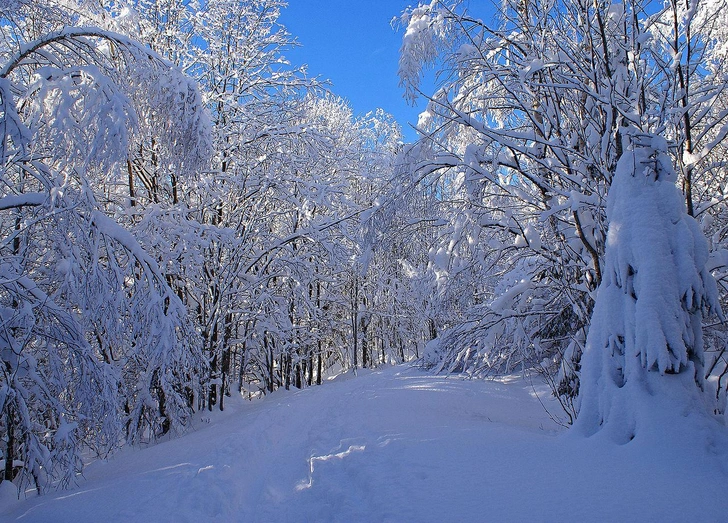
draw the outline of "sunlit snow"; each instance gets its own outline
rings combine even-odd
[[[125,449],[107,462],[92,462],[76,489],[7,503],[0,520],[29,522],[166,521],[172,522],[379,521],[405,522],[488,521],[722,521],[728,513],[728,500],[723,492],[728,473],[724,468],[725,449],[716,444],[710,451],[694,447],[692,439],[665,439],[665,447],[652,448],[638,438],[622,447],[598,438],[573,437],[549,417],[541,402],[556,415],[559,411],[538,379],[517,376],[491,381],[434,376],[409,367],[392,367],[383,370],[344,375],[320,387],[293,392],[279,391],[259,401],[234,401],[226,412],[197,415],[196,431],[184,437],[141,449]]]

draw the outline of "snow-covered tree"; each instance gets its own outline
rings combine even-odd
[[[600,283],[604,233],[602,203],[619,151],[615,144],[619,131],[619,116],[603,104],[615,82],[610,75],[619,55],[614,37],[606,42],[599,37],[599,22],[607,24],[607,8],[572,3],[508,2],[503,5],[500,22],[494,27],[444,2],[431,2],[404,13],[405,31],[399,75],[410,97],[417,93],[422,67],[439,60],[446,80],[429,100],[420,122],[422,138],[413,176],[436,195],[438,213],[431,219],[444,220],[439,243],[432,246],[432,267],[438,276],[440,292],[451,311],[439,344],[431,344],[440,368],[480,373],[507,370],[560,359],[563,352],[580,352],[591,307],[590,293]],[[613,31],[619,24],[613,18]]]
[[[180,175],[195,171],[205,160],[210,146],[198,89],[162,57],[125,36],[98,27],[69,25],[85,20],[78,13],[54,2],[19,2],[0,8],[3,53],[0,68],[0,97],[3,134],[0,138],[2,249],[3,350],[2,420],[6,481],[15,478],[14,462],[19,462],[21,480],[34,482],[39,491],[53,484],[73,479],[81,464],[79,456],[83,447],[106,453],[124,440],[148,439],[185,425],[191,412],[187,390],[199,365],[200,354],[184,306],[168,285],[164,271],[123,224],[127,199],[116,188],[126,187],[128,154],[136,133],[154,132],[166,150],[179,152],[166,158]],[[139,117],[150,105],[166,115],[164,121]]]
[[[632,126],[667,139],[669,157],[683,187],[689,214],[708,213],[704,222],[715,228],[714,217],[721,213],[723,172],[720,156],[725,137],[725,77],[718,26],[720,4],[705,4],[695,11],[672,2],[587,3],[569,0],[557,2],[504,2],[493,25],[467,13],[462,2],[433,1],[406,11],[401,20],[406,28],[401,52],[400,77],[407,96],[417,97],[424,67],[437,65],[442,79],[421,118],[419,155],[411,170],[414,180],[435,192],[440,203],[432,220],[444,219],[440,243],[432,246],[432,265],[451,308],[449,328],[432,348],[430,362],[438,368],[480,374],[526,366],[544,373],[572,419],[577,410],[573,400],[579,389],[580,357],[588,330],[595,290],[602,280],[606,234],[606,198],[622,154],[624,128]],[[696,202],[697,186],[705,203]]]
[[[712,311],[720,314],[716,282],[707,270],[708,245],[698,224],[687,212],[683,196],[675,185],[676,177],[667,149],[667,142],[660,137],[640,134],[631,130],[625,134],[625,150],[617,166],[607,202],[607,215],[609,222],[603,280],[598,291],[582,365],[581,407],[576,427],[588,435],[604,429],[616,442],[626,443],[644,431],[660,434],[666,423],[674,423],[681,418],[704,415],[710,411],[705,393],[702,316]]]

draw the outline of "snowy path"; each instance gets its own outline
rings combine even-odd
[[[531,385],[521,380],[486,382],[431,376],[414,369],[395,367],[297,392],[278,392],[262,401],[238,405],[190,435],[142,450],[125,450],[107,463],[93,463],[77,489],[20,502],[0,510],[0,521],[44,522],[151,521],[168,522],[399,521],[728,521],[728,502],[723,490],[728,476],[719,465],[725,457],[697,465],[680,456],[665,456],[636,445],[619,446],[562,436],[532,394]]]

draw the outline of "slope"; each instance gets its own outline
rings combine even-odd
[[[201,421],[190,435],[140,450],[128,449],[107,462],[92,462],[77,489],[12,503],[0,509],[0,520],[30,522],[158,521],[163,522],[242,521],[662,521],[720,521],[728,518],[728,501],[722,490],[727,478],[726,455],[698,450],[689,442],[668,439],[671,455],[636,443],[619,446],[595,438],[582,439],[567,435],[551,420],[535,397],[531,382],[518,377],[494,381],[474,381],[425,374],[415,368],[393,367],[348,379],[346,375],[323,386],[295,392],[279,391],[259,402],[241,402],[208,423]]]

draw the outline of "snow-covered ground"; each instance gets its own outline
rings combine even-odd
[[[414,368],[394,367],[349,378],[350,373],[320,387],[294,392],[280,391],[258,402],[240,401],[208,422],[198,420],[196,430],[187,436],[143,449],[127,449],[106,462],[91,463],[77,489],[6,503],[0,510],[0,521],[45,522],[195,522],[212,521],[269,522],[340,521],[344,522],[567,521],[728,521],[728,460],[721,446],[708,451],[687,440],[673,437],[667,426],[664,444],[637,440],[621,447],[598,437],[584,439],[566,432],[552,421],[534,395],[536,389],[546,398],[547,390],[519,377],[494,381],[479,381],[428,375]]]

